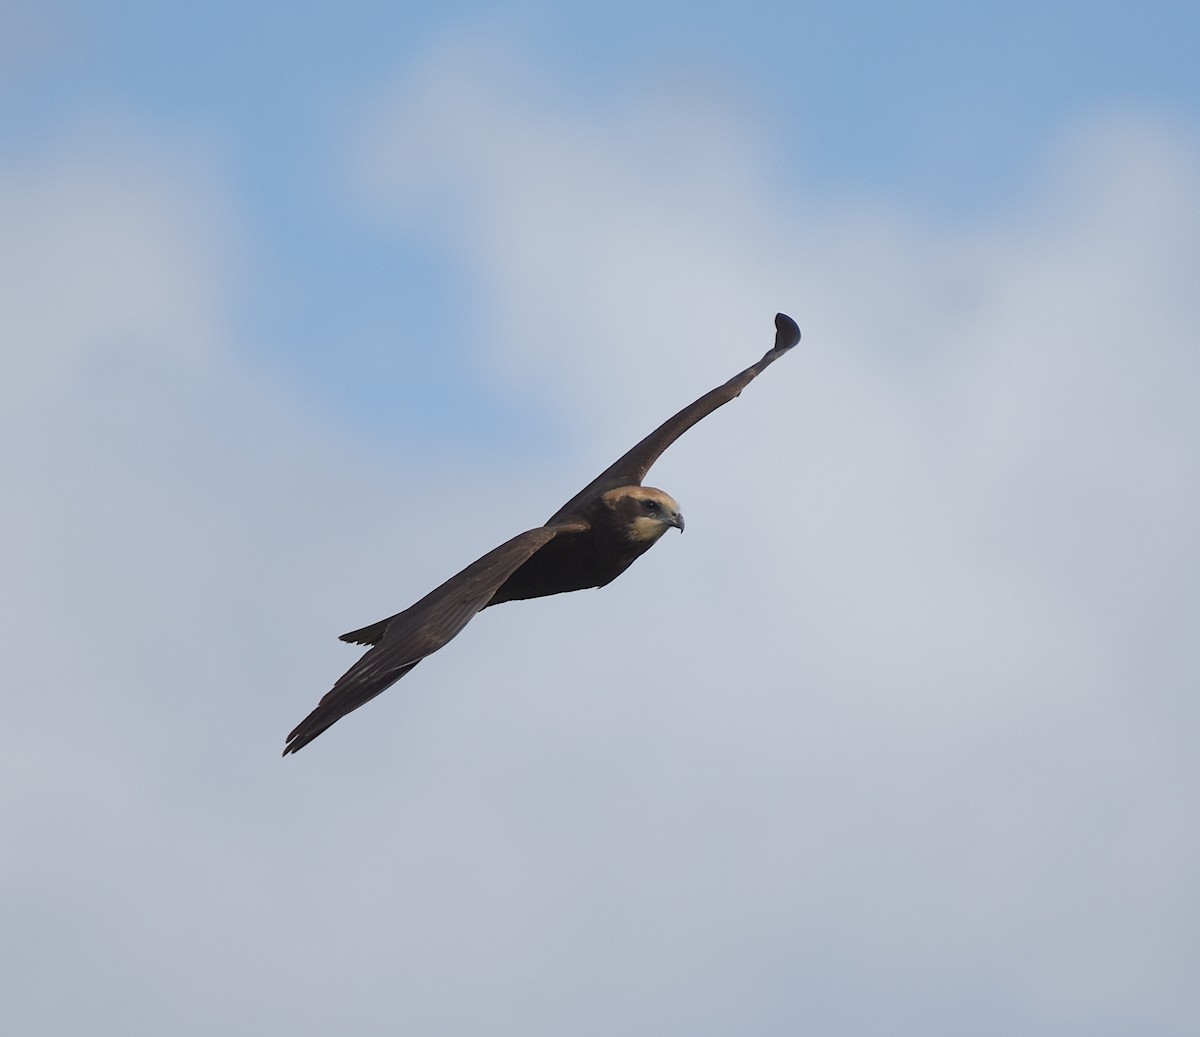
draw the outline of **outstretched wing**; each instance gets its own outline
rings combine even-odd
[[[583,522],[539,527],[525,532],[488,553],[404,611],[381,622],[343,636],[343,640],[354,640],[374,644],[320,701],[317,707],[289,734],[284,755],[297,751],[341,718],[382,692],[424,659],[453,639],[484,606],[509,576],[555,536],[580,533],[589,528]]]
[[[706,416],[738,396],[744,388],[768,366],[799,342],[800,331],[794,320],[781,312],[775,317],[776,335],[774,347],[756,363],[727,382],[706,394],[670,418],[620,458],[566,504],[550,519],[548,525],[575,516],[584,504],[610,490],[621,486],[640,485],[653,464],[663,452],[685,432]]]

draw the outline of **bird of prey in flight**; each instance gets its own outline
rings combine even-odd
[[[401,613],[340,636],[342,641],[372,646],[320,701],[316,708],[288,735],[284,755],[298,751],[347,714],[370,701],[455,637],[480,610],[495,604],[608,585],[671,528],[685,528],[677,502],[661,490],[641,484],[651,466],[672,443],[701,419],[738,396],[746,385],[799,341],[801,332],[790,316],[777,314],[775,345],[755,364],[681,410],[616,461],[563,506],[545,524],[522,533],[489,552]]]

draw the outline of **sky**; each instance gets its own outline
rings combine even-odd
[[[1200,1030],[1200,758],[1200,410],[1200,130],[1199,11],[1188,3],[439,4],[16,3],[0,36],[0,430],[3,716],[0,761],[0,1002],[11,1033],[561,1035],[1190,1035]],[[607,589],[488,609],[449,647],[294,757],[280,758],[284,737],[357,656],[336,635],[400,610],[491,547],[540,522],[666,416],[760,357],[779,309],[797,318],[804,342],[662,457],[648,479],[677,498],[688,521]]]

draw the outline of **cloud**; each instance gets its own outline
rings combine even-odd
[[[21,1031],[208,1032],[231,1021],[256,1032],[793,1032],[798,1027],[955,1033],[988,1017],[1000,1033],[1114,1027],[1185,1033],[1196,1019],[1194,752],[1196,529],[1195,296],[1200,166],[1187,133],[1134,112],[1096,118],[1047,157],[1026,203],[993,225],[946,227],[871,199],[817,197],[776,166],[766,127],[734,109],[713,116],[666,91],[636,110],[572,114],[520,59],[504,64],[471,40],[449,43],[374,98],[360,150],[374,182],[350,186],[399,233],[436,235],[479,288],[493,388],[552,408],[565,438],[507,473],[401,463],[300,404],[239,345],[237,271],[253,280],[264,260],[219,174],[149,135],[122,149],[67,153],[2,177],[1,211],[20,214],[2,261],[22,285],[3,316],[33,348],[14,357],[22,391],[5,427],[24,445],[4,473],[22,507],[7,516],[6,670],[14,679],[3,809],[18,852],[5,860],[6,921]],[[479,553],[545,515],[658,421],[765,350],[775,308],[791,309],[806,330],[805,344],[664,456],[653,477],[681,500],[690,523],[605,591],[489,610],[446,651],[293,760],[276,759],[284,735],[354,655],[325,636],[401,607]]]
[[[229,318],[220,310],[229,293],[220,261],[234,258],[232,249],[219,256],[216,241],[233,231],[216,183],[188,165],[204,147],[203,142],[183,139],[148,147],[137,131],[118,118],[102,116],[87,129],[60,143],[52,153],[6,168],[0,188],[7,230],[4,254],[5,318],[12,333],[8,349],[9,375],[4,386],[10,402],[31,391],[46,392],[81,374],[95,358],[164,356],[176,363],[199,363],[218,352]]]
[[[669,871],[679,883],[696,858],[721,875],[747,869],[773,908],[775,950],[795,931],[852,946],[849,976],[996,985],[1051,1029],[1123,1016],[1176,1026],[1194,1010],[1179,963],[1196,960],[1196,946],[1170,919],[1195,907],[1180,869],[1198,853],[1184,819],[1197,774],[1177,769],[1195,670],[1180,624],[1195,604],[1196,447],[1194,326],[1198,171],[1194,142],[1178,128],[1133,112],[1106,114],[1064,136],[1025,204],[992,225],[944,227],[860,198],[809,198],[774,172],[766,134],[651,98],[635,112],[570,124],[471,47],[409,75],[373,139],[374,168],[393,213],[434,205],[492,297],[501,367],[522,383],[541,374],[570,417],[621,448],[659,417],[664,396],[680,403],[731,372],[719,361],[778,305],[798,313],[808,345],[664,459],[654,474],[724,543],[673,545],[654,583],[656,644],[692,643],[686,659],[634,656],[643,670],[612,740],[644,728],[645,696],[689,730],[688,749],[651,773],[657,783],[688,775],[668,813],[682,827]],[[718,819],[687,825],[701,789],[728,804]],[[711,887],[691,900],[712,922],[730,901]],[[587,604],[588,626],[627,622],[623,608]],[[833,906],[819,924],[789,876]],[[413,150],[424,156],[418,185],[398,175]],[[737,920],[755,916],[753,896],[730,907]],[[750,830],[747,843],[703,835]],[[766,757],[772,782],[748,778]],[[658,737],[682,736],[659,716]],[[696,916],[679,906],[679,932]]]

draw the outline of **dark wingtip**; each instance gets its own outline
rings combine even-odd
[[[290,754],[296,753],[323,732],[327,728],[322,728],[315,733],[309,733],[298,737],[298,729],[290,734],[287,739],[285,747],[282,754],[285,757]]]
[[[776,331],[775,350],[789,350],[801,340],[801,333],[797,324],[790,316],[778,312],[775,318]]]
[[[288,754],[293,754],[297,752],[325,729],[320,730],[315,734],[310,734],[306,736],[300,734],[306,725],[307,720],[311,718],[306,718],[306,721],[300,724],[290,732],[285,740],[285,747],[282,754],[285,758]]]

